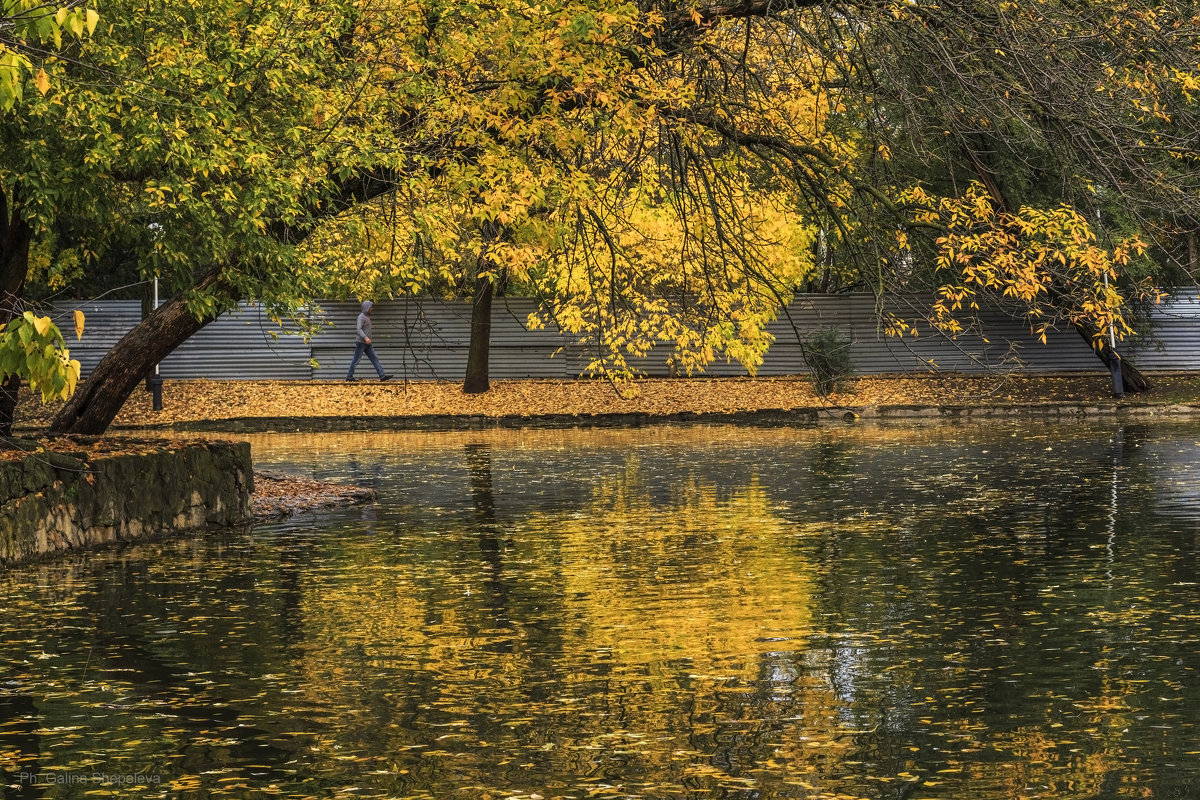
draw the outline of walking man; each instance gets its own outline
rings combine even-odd
[[[372,325],[371,316],[374,303],[370,301],[362,301],[361,310],[357,318],[355,351],[346,376],[346,381],[355,381],[354,373],[356,366],[363,354],[365,353],[373,365],[381,381],[386,381],[392,378],[392,374],[385,374],[372,345]]]

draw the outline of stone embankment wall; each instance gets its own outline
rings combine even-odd
[[[132,444],[130,453],[113,452],[96,455],[80,452],[33,452],[18,460],[0,460],[0,566],[6,566],[58,552],[215,526],[234,526],[250,520],[249,501],[253,480],[249,443],[191,442],[152,447],[143,442]]]

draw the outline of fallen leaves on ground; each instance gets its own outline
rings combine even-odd
[[[252,516],[259,520],[284,518],[300,512],[367,503],[375,500],[376,492],[372,489],[348,485],[327,483],[281,473],[255,472],[255,487],[250,500]]]
[[[1111,385],[1107,375],[1084,374],[1049,376],[898,375],[862,377],[830,397],[820,397],[806,377],[644,379],[619,386],[598,380],[496,380],[487,394],[464,395],[458,382],[225,381],[197,380],[165,381],[162,412],[152,412],[150,394],[136,390],[115,420],[115,426],[140,427],[249,418],[315,418],[444,416],[465,417],[631,414],[722,413],[774,409],[822,408],[839,409],[894,405],[940,406],[953,405],[979,406],[1055,402],[1111,402]],[[1152,402],[1195,402],[1200,399],[1200,376],[1155,376],[1157,390],[1130,398]],[[16,417],[19,425],[35,428],[49,423],[57,406],[42,406],[25,392]]]

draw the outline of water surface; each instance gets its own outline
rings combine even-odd
[[[626,430],[252,436],[257,466],[373,486],[381,499],[372,507],[321,513],[239,532],[148,544],[0,573],[0,761],[9,797],[750,798],[1180,798],[1200,796],[1200,653],[1200,425],[1039,424],[761,430],[697,426]]]

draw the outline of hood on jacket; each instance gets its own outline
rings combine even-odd
[[[373,301],[366,300],[362,301],[361,308],[361,313],[366,313],[370,311],[374,305]]]

